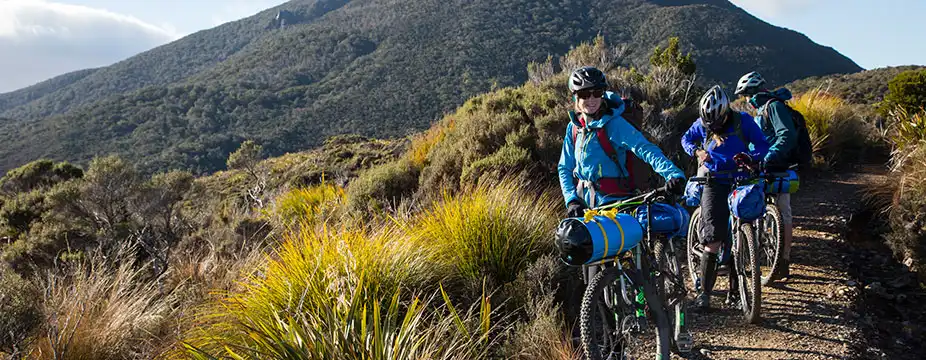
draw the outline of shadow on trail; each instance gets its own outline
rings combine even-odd
[[[852,304],[846,299],[836,299],[833,295],[837,289],[848,281],[847,270],[849,266],[846,254],[854,249],[843,241],[846,222],[853,210],[861,185],[839,176],[829,175],[801,183],[801,191],[793,196],[796,229],[792,255],[792,275],[786,282],[779,282],[763,287],[762,319],[759,324],[744,324],[742,312],[722,305],[726,292],[727,279],[718,279],[718,287],[713,304],[716,309],[706,314],[694,314],[691,323],[701,341],[697,341],[697,349],[706,349],[710,355],[706,357],[700,353],[691,358],[759,358],[778,359],[801,358],[845,358],[851,347],[850,325],[846,315]]]

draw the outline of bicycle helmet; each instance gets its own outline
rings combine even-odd
[[[724,118],[730,108],[730,103],[729,99],[723,90],[719,85],[715,85],[706,93],[701,98],[699,104],[699,113],[704,126],[713,130],[723,125]]]
[[[575,70],[571,75],[568,84],[569,90],[573,93],[583,90],[596,89],[607,89],[609,86],[606,78],[603,72],[594,67],[588,66]]]
[[[741,77],[737,84],[734,95],[750,95],[755,93],[762,86],[766,84],[765,80],[759,73],[755,72],[751,72]]]

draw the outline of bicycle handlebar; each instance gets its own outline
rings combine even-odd
[[[627,203],[640,202],[647,204],[654,202],[654,200],[661,196],[670,195],[671,193],[666,186],[662,186],[662,187],[652,190],[643,194],[605,205],[594,208],[594,210],[605,210],[614,208],[619,207]]]

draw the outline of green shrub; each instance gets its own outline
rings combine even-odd
[[[882,110],[885,114],[898,108],[902,108],[906,112],[912,113],[926,107],[926,69],[919,69],[905,71],[895,76],[888,84],[889,91],[881,105]]]
[[[421,169],[410,160],[405,158],[400,160],[375,167],[365,172],[351,182],[347,189],[346,194],[348,206],[353,210],[376,209],[383,209],[396,204],[405,197],[414,193],[418,186],[418,177]]]
[[[683,55],[679,47],[679,37],[670,37],[667,45],[664,49],[657,45],[650,58],[650,64],[656,68],[665,68],[677,70],[683,74],[689,76],[693,75],[696,70],[696,66],[692,58],[690,53]]]
[[[36,189],[47,188],[55,184],[77,178],[83,177],[83,171],[79,168],[66,162],[55,163],[49,160],[43,159],[37,160],[7,172],[0,181],[0,189],[7,194],[12,194],[28,192]]]
[[[0,264],[0,330],[0,353],[13,354],[24,351],[24,342],[29,336],[34,327],[41,322],[38,299],[40,295],[34,284],[22,278],[4,264]]]

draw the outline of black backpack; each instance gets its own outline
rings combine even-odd
[[[790,154],[789,159],[790,164],[796,164],[802,167],[811,165],[813,161],[813,146],[806,123],[804,116],[798,111],[794,109],[785,102],[779,99],[772,99],[766,105],[763,111],[768,112],[768,105],[775,101],[781,101],[790,112],[793,124],[797,133],[797,144]]]

